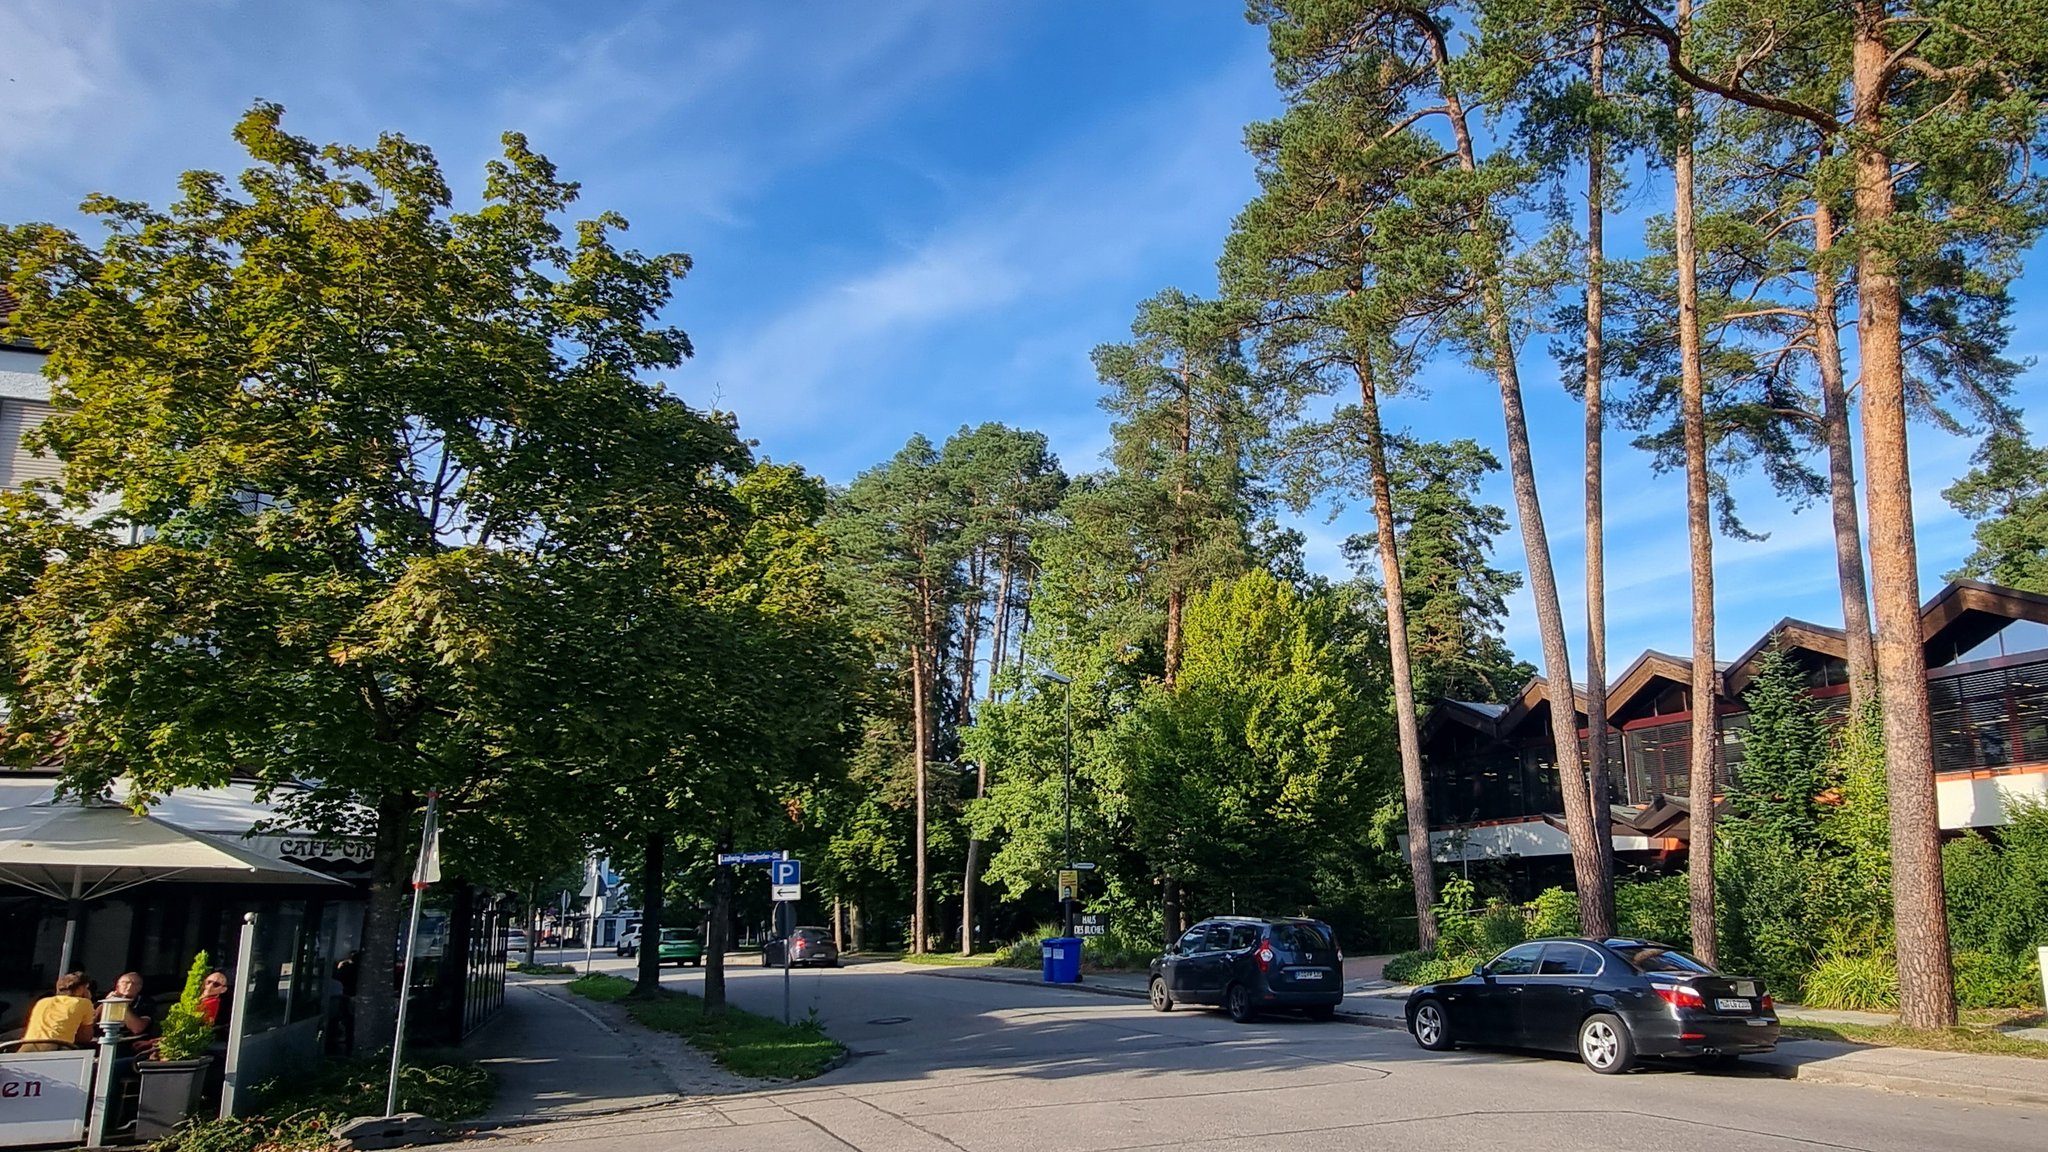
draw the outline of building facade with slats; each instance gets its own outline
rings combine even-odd
[[[1954,581],[1928,601],[1921,614],[1941,827],[1946,831],[2001,825],[2009,796],[2048,800],[2048,596],[1972,581]],[[1548,685],[1538,676],[1507,704],[1436,700],[1421,729],[1433,848],[1439,861],[1515,862],[1510,871],[1533,885],[1569,877],[1569,848],[1554,757]],[[1639,657],[1608,687],[1610,802],[1615,850],[1624,862],[1650,866],[1683,858],[1686,847],[1690,761],[1690,661],[1652,650]],[[1718,666],[1716,714],[1721,737],[1713,770],[1722,785],[1740,781],[1748,719],[1742,699],[1767,653],[1775,647],[1790,656],[1824,715],[1839,720],[1847,711],[1846,645],[1842,630],[1785,618],[1735,660]],[[1573,720],[1585,747],[1584,693],[1578,689]]]

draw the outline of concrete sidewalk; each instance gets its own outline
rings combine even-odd
[[[741,1091],[750,1085],[713,1065],[708,1058],[675,1038],[649,1032],[630,1022],[616,1006],[587,1001],[566,992],[567,978],[508,976],[506,1002],[497,1015],[463,1045],[463,1053],[496,1075],[499,1089],[492,1110],[471,1124],[486,1127],[597,1117],[669,1105],[685,1099]]]
[[[1788,1038],[1774,1054],[1746,1058],[1744,1064],[1783,1078],[1867,1087],[1912,1094],[1990,1103],[2048,1105],[2048,1062],[2023,1057],[1953,1053]],[[1347,980],[1338,1018],[1352,1024],[1406,1030],[1405,1006],[1410,987],[1377,980]],[[1143,1000],[1147,997],[1147,975],[1140,973],[1088,973],[1080,985],[1065,986],[1075,991]],[[1042,984],[1039,972],[1016,969],[901,965],[907,969],[956,977],[1022,984]],[[1894,1017],[1870,1013],[1830,1012],[1780,1007],[1781,1020],[1883,1025],[1896,1022]]]

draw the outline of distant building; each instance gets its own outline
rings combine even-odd
[[[2048,596],[1968,580],[1950,583],[1921,610],[1940,825],[1945,832],[2001,824],[2006,794],[2048,799]],[[1438,700],[1421,727],[1433,855],[1444,863],[1501,862],[1520,889],[1570,882],[1571,871],[1545,680],[1537,676],[1506,705]],[[1622,866],[1681,863],[1688,840],[1691,711],[1689,658],[1647,650],[1608,687],[1608,756],[1613,845]],[[1742,697],[1774,643],[1791,656],[1823,711],[1839,716],[1847,707],[1846,645],[1842,629],[1784,618],[1735,660],[1718,666],[1720,753],[1714,768],[1721,781],[1740,778],[1748,716]],[[1584,749],[1586,720],[1581,687],[1573,720]]]

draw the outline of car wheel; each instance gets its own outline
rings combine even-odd
[[[1228,1013],[1234,1022],[1242,1024],[1251,1022],[1257,1015],[1248,987],[1240,983],[1231,985],[1226,993],[1225,1002]]]
[[[1443,1006],[1437,1000],[1424,1000],[1416,1009],[1411,1022],[1411,1030],[1421,1048],[1433,1051],[1445,1051],[1454,1048],[1455,1044]]]
[[[1600,1074],[1620,1074],[1629,1071],[1635,1063],[1634,1045],[1626,1026],[1617,1017],[1607,1014],[1597,1014],[1586,1019],[1579,1029],[1578,1052],[1587,1067]]]
[[[1150,981],[1149,990],[1149,997],[1150,1005],[1156,1012],[1171,1012],[1175,1006],[1163,978],[1155,977]]]
[[[1305,1013],[1310,1020],[1318,1022],[1328,1022],[1334,1020],[1336,1013],[1336,1008],[1332,1005],[1320,1005],[1308,1008]]]

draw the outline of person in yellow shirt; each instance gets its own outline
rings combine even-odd
[[[21,1039],[20,1051],[29,1052],[60,1050],[67,1046],[85,1047],[91,1044],[95,1013],[93,1003],[88,994],[88,982],[81,972],[69,972],[57,978],[53,995],[41,999],[33,1006]]]

